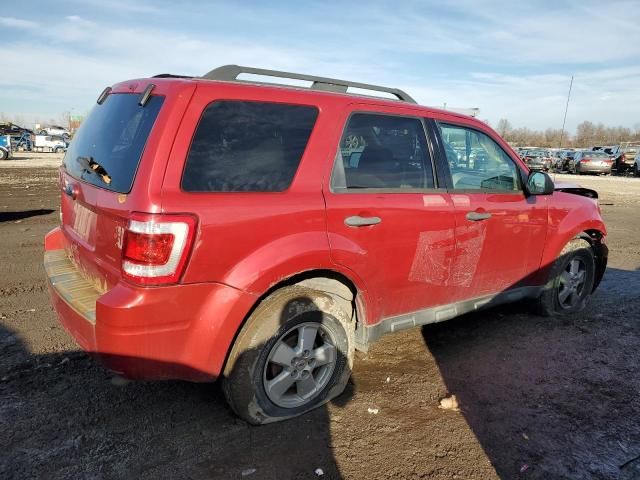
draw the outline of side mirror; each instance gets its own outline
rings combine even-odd
[[[549,175],[543,172],[537,171],[532,171],[529,175],[527,181],[527,191],[529,195],[551,195],[554,191],[555,186],[552,180]]]

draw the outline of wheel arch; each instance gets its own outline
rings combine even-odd
[[[363,331],[366,324],[366,306],[367,302],[365,290],[351,278],[342,272],[330,269],[312,269],[301,272],[295,273],[275,283],[259,295],[238,326],[232,340],[228,346],[225,358],[221,371],[225,372],[229,357],[239,335],[247,321],[260,304],[277,291],[287,287],[300,286],[328,294],[340,304],[349,309],[352,319],[355,323],[355,335],[354,340],[356,349],[366,350],[366,345],[358,340]]]

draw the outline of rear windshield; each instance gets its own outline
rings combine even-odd
[[[121,193],[128,193],[131,189],[138,165],[147,139],[164,100],[163,96],[152,96],[143,108],[139,104],[140,94],[110,94],[101,105],[95,106],[74,137],[64,158],[64,165],[68,173],[74,177],[102,188]]]
[[[191,146],[182,180],[182,189],[191,192],[276,192],[286,190],[292,181],[314,126],[318,112],[315,107],[272,103],[237,101],[217,101],[207,107],[201,118]]]

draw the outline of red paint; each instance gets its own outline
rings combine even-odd
[[[358,290],[358,303],[370,325],[384,318],[498,291],[520,284],[544,283],[544,271],[571,238],[587,229],[607,233],[594,200],[559,192],[547,197],[527,197],[523,194],[459,193],[443,189],[412,193],[332,193],[330,177],[339,140],[348,115],[356,110],[428,118],[474,127],[493,138],[524,171],[528,169],[514,151],[487,125],[472,118],[415,105],[317,91],[186,79],[142,79],[114,85],[114,92],[142,92],[151,81],[157,86],[152,93],[166,98],[147,143],[130,193],[121,195],[86,184],[60,171],[60,186],[69,185],[76,198],[62,194],[63,225],[46,236],[45,250],[65,249],[89,280],[100,283],[105,292],[97,301],[95,327],[79,315],[52,291],[52,302],[62,322],[83,348],[100,356],[109,367],[132,377],[210,379],[219,376],[238,329],[262,295],[280,282],[304,271],[331,270],[349,279]],[[314,105],[320,113],[290,189],[280,193],[185,193],[179,184],[193,134],[205,106],[220,98]],[[166,263],[169,237],[150,238],[126,232],[133,218],[192,219],[189,240],[175,275],[162,279],[163,285],[139,285],[140,281],[122,276],[123,254],[136,262]],[[353,215],[382,217],[379,225],[359,228],[345,226],[344,218]],[[492,213],[486,222],[469,222],[464,216],[471,211]]]

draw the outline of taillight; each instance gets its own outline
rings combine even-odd
[[[192,246],[195,233],[196,221],[194,217],[186,215],[142,214],[136,213],[132,215],[124,235],[122,254],[122,268],[123,276],[132,282],[143,285],[155,285],[171,283],[176,283],[181,277]]]
[[[590,163],[591,161],[591,159],[582,159],[581,158],[580,163]]]

